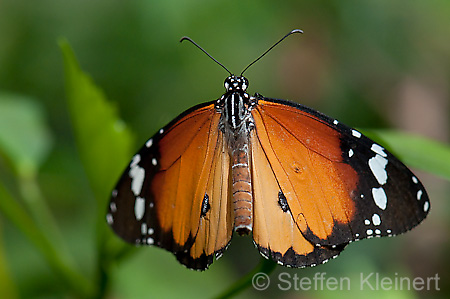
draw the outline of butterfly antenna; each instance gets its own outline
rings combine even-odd
[[[261,59],[263,57],[276,46],[280,43],[286,38],[291,35],[295,33],[303,33],[303,31],[299,29],[294,29],[287,34],[277,42],[273,45],[256,59],[251,63],[241,72],[241,77],[245,71],[251,66]]]
[[[190,38],[186,36],[185,36],[180,39],[180,42],[184,42],[182,41],[186,40],[190,42],[198,48],[203,52],[210,58],[219,65],[223,68],[231,75],[233,74],[223,65],[223,64],[218,61],[213,57],[205,50]]]

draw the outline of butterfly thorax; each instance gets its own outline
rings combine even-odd
[[[245,89],[248,87],[248,81],[245,77],[239,76],[231,76],[226,79],[224,84],[226,91],[221,98],[217,100],[216,109],[221,115],[219,128],[222,132],[229,150],[232,162],[232,189],[234,210],[235,230],[240,234],[248,234],[252,229],[252,209],[253,203],[252,188],[249,164],[250,164],[249,151],[249,135],[254,126],[254,121],[250,111],[256,106],[256,99],[249,96]]]

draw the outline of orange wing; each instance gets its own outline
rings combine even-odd
[[[220,114],[215,111],[213,102],[194,107],[184,113],[150,139],[135,156],[114,190],[109,208],[108,221],[116,233],[130,243],[159,246],[173,252],[179,261],[190,268],[204,270],[212,263],[213,255],[219,256],[230,241],[232,232],[232,212],[228,193],[229,157],[224,144],[222,134],[218,129]]]
[[[351,241],[374,236],[394,235],[410,229],[419,223],[427,214],[429,205],[428,198],[422,185],[404,165],[384,149],[358,132],[314,110],[286,101],[264,98],[258,95],[258,104],[252,112],[255,123],[255,131],[252,136],[252,153],[254,182],[255,186],[254,239],[263,255],[270,256],[283,265],[298,267],[319,264],[338,254]],[[389,173],[391,177],[383,177]]]

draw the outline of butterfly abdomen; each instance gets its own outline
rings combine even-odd
[[[232,189],[234,213],[235,229],[240,235],[249,234],[252,229],[253,198],[252,193],[252,188],[249,164],[248,144],[245,144],[240,148],[232,150]]]

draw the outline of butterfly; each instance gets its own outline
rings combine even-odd
[[[287,267],[316,266],[336,257],[350,242],[373,237],[391,236],[406,232],[420,223],[429,212],[430,203],[424,187],[415,175],[386,149],[357,131],[315,110],[293,102],[265,97],[257,93],[252,96],[247,93],[249,82],[242,74],[235,76],[191,39],[184,37],[195,45],[231,74],[224,82],[225,92],[219,99],[198,105],[184,112],[150,138],[134,156],[112,192],[106,218],[115,233],[127,242],[138,245],[154,245],[172,252],[180,263],[191,269],[206,270],[215,259],[220,258],[229,245],[234,231],[240,235],[252,234],[254,243],[261,255]],[[248,66],[253,64],[290,34],[302,32],[297,29],[290,32]]]

